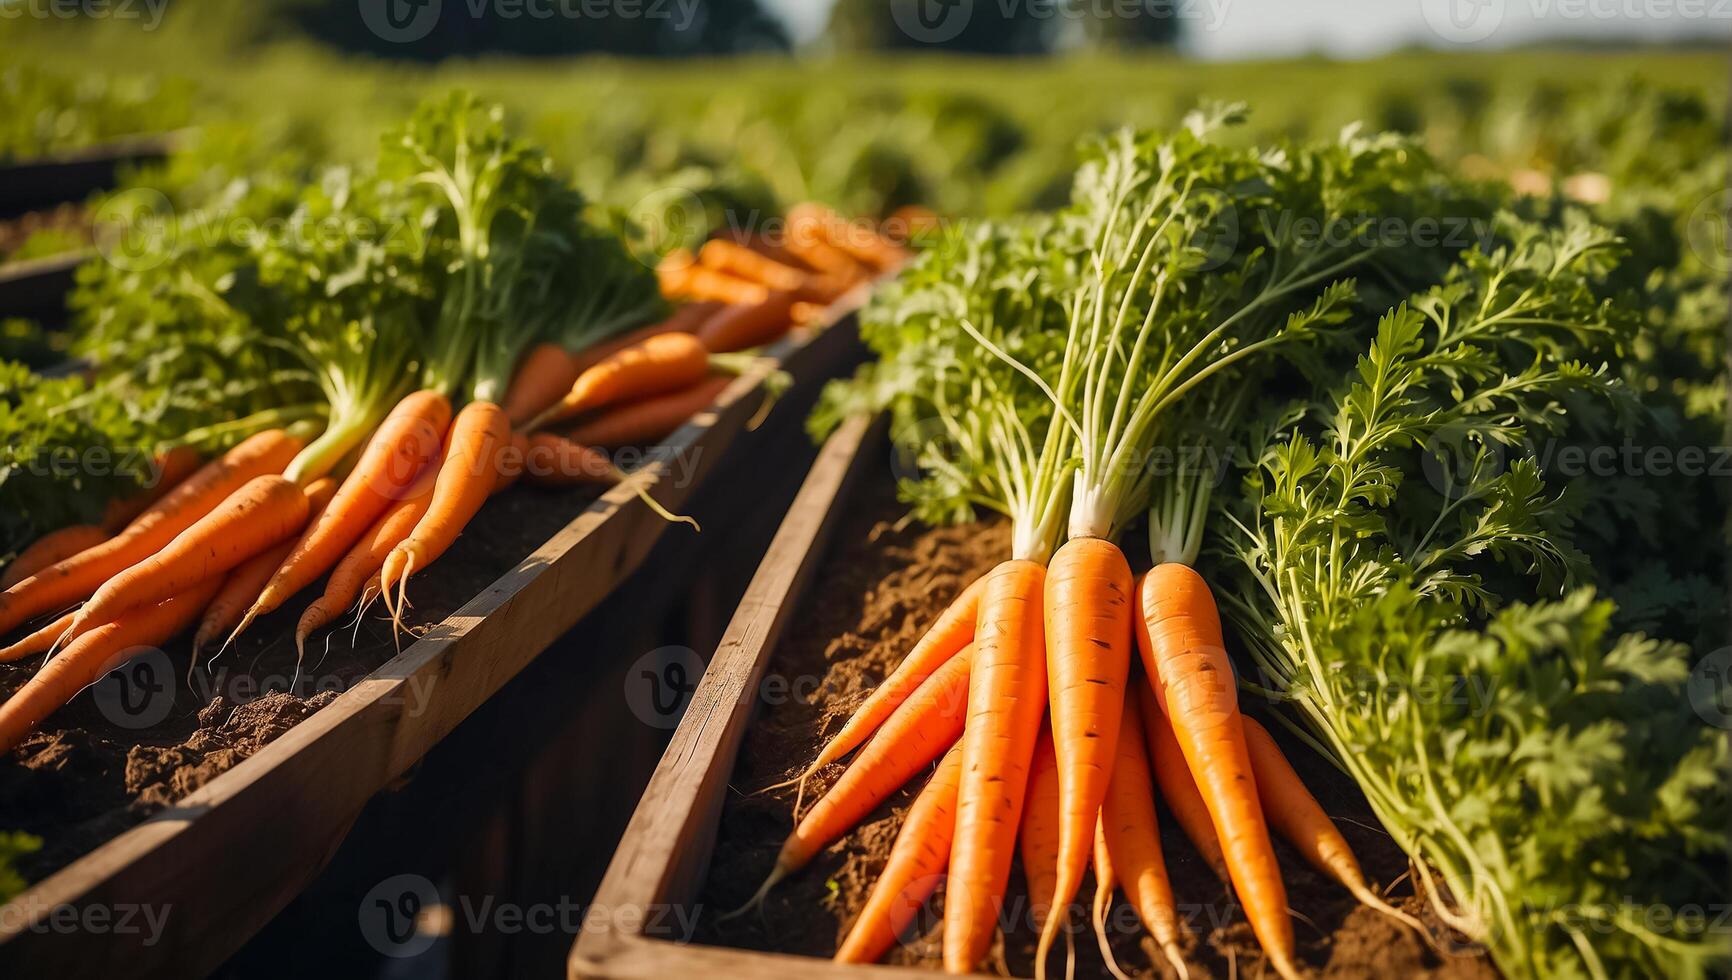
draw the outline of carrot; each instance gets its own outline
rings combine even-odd
[[[1164,712],[1210,812],[1216,835],[1221,841],[1231,881],[1254,932],[1278,974],[1295,977],[1293,936],[1285,891],[1259,799],[1241,722],[1231,665],[1225,653],[1218,611],[1206,584],[1190,566],[1168,561],[1147,572],[1139,588],[1138,646],[1160,708]]]
[[[636,400],[615,406],[578,423],[565,433],[567,439],[582,445],[601,448],[654,445],[665,439],[699,412],[709,407],[734,379],[734,375],[714,372],[695,385],[673,392]]]
[[[1137,684],[1140,716],[1152,770],[1158,785],[1160,796],[1206,864],[1224,884],[1232,884],[1226,863],[1207,805],[1190,774],[1182,751],[1163,712],[1159,709],[1151,686],[1140,679]]]
[[[1050,727],[1042,724],[1032,757],[1018,840],[1027,889],[1033,928],[1037,934],[1044,931],[1046,921],[1053,909],[1050,900],[1056,880],[1059,843],[1059,788],[1057,766]]]
[[[1179,948],[1179,919],[1161,845],[1154,802],[1154,788],[1143,733],[1138,702],[1132,698],[1123,704],[1126,717],[1117,734],[1112,776],[1100,820],[1108,856],[1134,909],[1180,977],[1188,975]]]
[[[940,220],[936,213],[923,205],[909,204],[896,209],[881,224],[879,233],[893,244],[905,246],[910,242],[934,232],[938,229]]]
[[[303,658],[305,641],[312,632],[330,622],[353,604],[366,586],[376,578],[388,555],[415,527],[431,503],[433,489],[439,473],[437,468],[429,467],[405,493],[404,498],[387,509],[336,566],[329,577],[323,595],[305,609],[297,625],[295,636],[298,660]]]
[[[790,235],[818,237],[849,255],[852,259],[879,272],[890,271],[906,261],[908,253],[881,235],[871,222],[851,222],[825,206],[814,202],[804,202],[791,208],[787,216]],[[1062,740],[1055,738],[1055,746]]]
[[[623,475],[605,453],[592,447],[552,433],[539,432],[529,436],[522,472],[529,482],[546,486],[598,485],[611,486],[623,480]]]
[[[509,445],[511,434],[508,421],[497,404],[477,400],[463,407],[452,424],[429,505],[411,533],[389,553],[380,571],[380,585],[394,622],[400,622],[403,589],[413,572],[424,569],[447,550],[489,496],[498,481],[498,456],[502,447]],[[390,590],[394,584],[400,592],[395,606],[391,603]]]
[[[195,657],[200,654],[211,640],[235,627],[266,586],[280,566],[296,547],[294,540],[287,540],[246,560],[229,573],[215,597],[204,612],[192,644]],[[337,489],[336,479],[328,476],[317,479],[306,488],[310,520],[315,521],[331,501]]]
[[[421,389],[403,398],[384,419],[328,507],[308,524],[286,559],[280,564],[229,636],[230,641],[247,629],[256,618],[273,611],[328,571],[367,529],[400,496],[438,453],[451,417],[451,404],[443,393]]]
[[[697,334],[708,350],[718,353],[729,353],[763,345],[778,339],[792,327],[793,293],[776,292],[757,304],[737,304],[725,308],[706,321]]]
[[[658,265],[656,272],[662,293],[668,298],[729,303],[761,303],[770,291],[763,285],[699,265],[689,250],[678,249],[665,256]]]
[[[36,541],[9,564],[0,580],[0,590],[6,589],[39,571],[107,541],[151,505],[175,487],[200,465],[201,457],[196,449],[185,445],[157,454],[153,462],[152,478],[148,486],[133,495],[109,501],[100,525],[74,525],[49,533]]]
[[[942,879],[954,831],[957,786],[961,768],[960,746],[953,746],[941,760],[936,771],[908,811],[885,864],[864,906],[834,956],[835,963],[875,963],[893,946]]]
[[[971,658],[965,653],[957,655],[932,675],[887,721],[838,780],[799,822],[782,846],[772,870],[753,897],[729,918],[759,905],[774,885],[806,865],[822,848],[842,836],[918,772],[953,745],[964,728]]]
[[[724,304],[712,301],[689,302],[677,308],[667,318],[594,345],[572,355],[573,362],[579,373],[626,348],[635,346],[652,337],[668,333],[694,333],[711,316],[723,308]]]
[[[767,788],[773,789],[799,782],[803,796],[805,780],[825,766],[842,758],[861,744],[938,669],[972,642],[985,575],[968,585],[934,622],[880,685],[872,691],[839,730],[823,747],[814,761],[795,779]]]
[[[153,460],[152,469],[153,478],[149,485],[132,495],[110,501],[104,512],[102,526],[111,533],[118,532],[152,504],[172,490],[200,467],[202,456],[194,446],[182,445],[157,454]]]
[[[543,342],[533,346],[522,357],[508,385],[501,405],[512,424],[519,425],[556,402],[565,394],[581,372],[574,357],[557,343]]]
[[[1120,980],[1128,980],[1113,954],[1107,930],[1107,916],[1112,909],[1114,893],[1119,884],[1114,864],[1106,843],[1105,812],[1097,822],[1093,842],[1093,861],[1096,886],[1092,907],[1092,921],[1099,949],[1110,973]]]
[[[1127,561],[1117,545],[1098,537],[1073,537],[1057,550],[1049,563],[1044,596],[1047,682],[1061,793],[1061,826],[1059,860],[1052,906],[1067,909],[1074,899],[1089,864],[1093,839],[1114,763],[1129,664],[1132,575]],[[1037,963],[1044,963],[1056,934],[1056,920],[1048,918],[1037,948]]]
[[[1253,718],[1242,715],[1245,738],[1260,798],[1265,802],[1267,817],[1277,833],[1298,849],[1304,858],[1321,872],[1339,882],[1362,903],[1426,934],[1427,930],[1418,920],[1383,901],[1368,886],[1358,862],[1346,840],[1292,767],[1269,732]]]
[[[584,371],[560,401],[542,412],[521,428],[530,432],[585,411],[601,408],[622,401],[675,391],[691,386],[704,378],[710,367],[709,349],[697,337],[682,333],[668,333],[647,339],[640,344],[624,349]]]
[[[0,634],[11,631],[33,617],[59,609],[88,596],[110,578],[156,553],[183,531],[205,516],[255,476],[280,472],[301,448],[302,439],[284,430],[268,430],[243,441],[219,459],[205,466],[148,508],[110,540],[45,569],[0,593]]]
[[[60,638],[71,625],[78,612],[74,608],[55,620],[0,651],[0,663],[11,662],[40,653],[47,653],[52,650]]]
[[[808,273],[777,261],[747,247],[724,239],[711,239],[700,248],[697,259],[701,265],[746,281],[758,284],[771,290],[794,291],[802,288],[806,283]]]
[[[1041,599],[1045,582],[1045,567],[1028,559],[1010,559],[989,571],[980,596],[963,752],[963,772],[959,790],[957,833],[947,883],[943,961],[948,973],[970,972],[982,960],[993,938],[1007,880],[1033,752],[1047,698]]]
[[[152,605],[180,593],[213,574],[225,572],[301,532],[307,521],[309,506],[307,494],[286,477],[268,475],[256,477],[179,535],[159,552],[110,578],[80,610],[65,638],[71,639],[91,628],[116,619],[136,606]]]
[[[144,647],[160,646],[191,623],[221,585],[221,576],[211,575],[180,593],[154,604],[133,609],[115,620],[86,631],[50,660],[0,707],[0,751],[8,751],[17,746],[39,724],[85,688]]]
[[[498,479],[492,491],[495,495],[515,484],[520,477],[524,475],[532,437],[521,431],[513,431],[507,446],[500,451]]]
[[[4,575],[0,577],[0,589],[7,589],[40,571],[105,542],[113,535],[102,526],[81,524],[67,526],[42,536],[22,551],[7,565]]]
[[[821,234],[815,236],[810,230],[799,233],[790,232],[785,247],[788,252],[833,282],[853,284],[861,281],[867,277],[867,270],[848,253],[824,240]]]

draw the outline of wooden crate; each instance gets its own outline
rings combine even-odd
[[[864,289],[834,306],[823,329],[790,335],[725,390],[714,405],[671,436],[625,484],[612,488],[508,572],[390,661],[264,749],[144,823],[122,834],[0,907],[0,976],[182,977],[206,975],[260,929],[320,872],[370,798],[403,776],[424,754],[638,568],[669,527],[640,501],[634,489],[645,488],[670,509],[681,510],[759,407],[764,380],[779,369],[804,392],[844,370],[861,356],[851,311],[864,299]],[[142,934],[56,927],[94,910],[104,916],[146,905],[169,909],[158,940],[147,945]],[[673,459],[690,460],[691,480],[674,480]]]
[[[80,149],[0,164],[0,219],[62,203],[80,201],[92,193],[115,186],[122,167],[162,159],[185,137],[185,130],[171,133],[151,134],[113,140]]]
[[[825,552],[826,542],[862,475],[885,460],[883,422],[856,418],[843,425],[825,444],[763,559],[638,806],[596,894],[568,962],[568,977],[643,980],[693,976],[750,977],[777,980],[791,976],[861,980],[872,977],[932,977],[932,971],[893,967],[839,965],[810,957],[696,945],[685,942],[679,911],[693,911],[714,846],[728,782],[756,706],[755,696],[781,637],[801,603]]]
[[[81,250],[65,254],[0,265],[0,317],[21,317],[39,320],[49,329],[62,328],[68,316],[67,298],[74,285],[76,267],[94,255],[93,251]]]

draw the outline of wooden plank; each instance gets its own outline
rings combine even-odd
[[[688,945],[691,917],[713,846],[727,785],[755,705],[754,696],[783,632],[804,595],[854,485],[883,445],[883,422],[854,419],[845,424],[826,443],[762,561],[626,831],[596,895],[567,965],[570,978],[659,978],[705,971],[730,977],[861,976],[866,968],[836,966],[810,958]],[[886,976],[884,968],[872,967],[870,976]],[[929,977],[929,971],[893,971]]]
[[[148,134],[115,139],[87,147],[26,159],[0,163],[0,219],[58,204],[82,200],[94,192],[112,187],[117,183],[121,166],[160,159],[167,156],[191,130],[181,130],[163,134]]]
[[[85,249],[38,259],[0,264],[0,317],[24,317],[41,321],[50,329],[61,327],[67,318],[67,297],[74,285],[76,267],[96,254],[94,250]]]
[[[860,292],[833,309],[830,329],[788,337],[726,389],[713,407],[673,434],[629,480],[605,494],[527,558],[396,657],[266,748],[155,817],[121,835],[0,908],[0,975],[181,977],[207,974],[281,909],[326,864],[362,807],[594,606],[640,563],[663,533],[693,533],[661,521],[635,494],[640,486],[673,510],[683,506],[760,404],[760,384],[778,367],[803,384],[814,384],[853,362],[859,345],[850,322],[840,322],[863,296]],[[163,915],[160,935],[58,930],[56,916],[105,915],[146,906]]]

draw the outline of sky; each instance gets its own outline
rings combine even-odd
[[[1732,43],[1732,0],[1175,0],[1182,15],[1187,17],[1184,46],[1189,54],[1212,61],[1319,53],[1346,58],[1371,57],[1411,43],[1442,48],[1500,47],[1559,37],[1645,41],[1716,38]],[[822,31],[831,0],[761,0],[784,17],[797,40],[808,40]],[[1100,5],[1135,4],[1135,0],[1079,0]],[[1030,0],[960,0],[975,3],[1016,3]]]

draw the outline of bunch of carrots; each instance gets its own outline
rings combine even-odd
[[[475,396],[460,405],[450,385],[428,384],[400,398],[365,440],[351,469],[339,479],[331,473],[338,452],[303,425],[259,432],[208,463],[186,446],[162,454],[152,490],[112,506],[100,526],[68,528],[41,538],[11,564],[0,600],[0,634],[31,627],[0,654],[0,663],[48,652],[51,658],[0,710],[0,749],[10,749],[53,712],[140,646],[157,646],[195,626],[195,656],[220,642],[226,647],[253,623],[324,579],[323,591],[305,608],[295,628],[296,647],[347,611],[380,598],[400,627],[407,581],[443,556],[488,497],[521,479],[549,485],[614,484],[626,478],[603,449],[655,443],[714,400],[747,351],[779,339],[794,323],[793,301],[821,304],[901,263],[902,249],[881,238],[825,271],[794,256],[787,261],[726,241],[711,242],[683,277],[663,277],[669,299],[690,300],[664,319],[580,350],[544,342],[523,352],[499,402]],[[794,209],[801,226],[827,236],[842,219],[817,204]],[[639,495],[664,518],[689,521],[669,513],[640,489]]]
[[[1173,968],[1183,975],[1182,935],[1154,821],[1157,788],[1201,854],[1229,883],[1276,973],[1298,976],[1289,909],[1270,827],[1367,905],[1417,925],[1374,895],[1344,840],[1261,726],[1242,714],[1213,593],[1194,567],[1211,486],[1206,478],[1155,471],[1148,461],[1234,415],[1267,355],[1346,321],[1353,283],[1336,277],[1372,257],[1370,245],[1288,237],[1280,228],[1296,214],[1332,226],[1365,207],[1344,183],[1363,168],[1412,166],[1398,148],[1345,142],[1268,155],[1226,146],[1213,136],[1233,114],[1195,118],[1171,136],[1121,132],[1090,147],[1061,220],[969,228],[941,238],[864,319],[884,361],[865,370],[859,388],[908,392],[887,404],[906,418],[908,403],[942,423],[919,452],[932,474],[909,498],[947,494],[964,513],[984,504],[1012,518],[1012,554],[962,592],[895,669],[796,778],[795,828],[749,908],[923,769],[939,765],[907,817],[881,877],[836,958],[868,962],[884,954],[943,875],[943,967],[954,974],[980,968],[1000,927],[1001,906],[1019,846],[1037,916],[1036,974],[1041,977],[1092,863],[1104,899],[1121,886]],[[1147,511],[1154,567],[1138,576],[1117,541],[1128,520]],[[833,786],[802,815],[806,780],[853,755]]]

